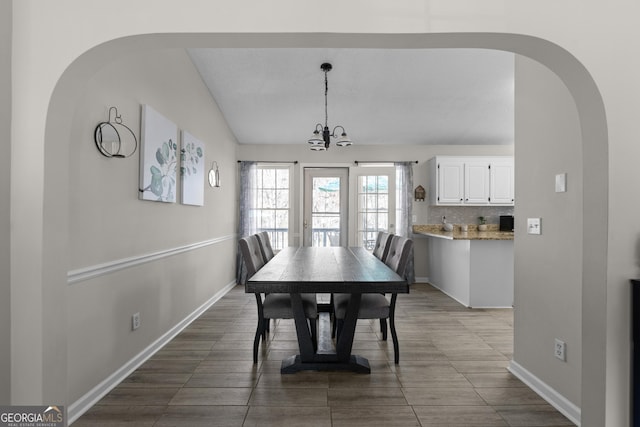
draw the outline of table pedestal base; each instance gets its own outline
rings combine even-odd
[[[281,373],[286,374],[305,370],[328,371],[348,371],[369,374],[371,370],[367,359],[358,355],[350,354],[355,328],[356,319],[348,326],[341,336],[343,352],[337,351],[334,346],[331,336],[331,329],[330,314],[326,312],[321,312],[318,319],[317,340],[317,352],[309,351],[288,357],[282,361]],[[301,326],[297,331],[303,341],[310,337],[304,317],[296,326]],[[312,350],[309,345],[300,347]]]
[[[349,371],[359,373],[370,373],[371,371],[368,359],[358,355],[351,355],[349,362],[302,362],[300,355],[295,355],[287,358],[282,361],[281,370],[281,374],[287,374],[294,373],[305,370],[328,371]]]

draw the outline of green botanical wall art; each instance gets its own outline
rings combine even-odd
[[[204,177],[205,173],[204,150],[204,144],[188,132],[183,130],[182,133],[182,147],[180,153],[181,166],[180,169],[180,174],[182,186],[181,201],[184,204],[200,206],[204,206]]]
[[[140,180],[139,195],[140,199],[145,200],[176,203],[177,146],[177,125],[147,105],[142,105],[142,138],[140,160]]]

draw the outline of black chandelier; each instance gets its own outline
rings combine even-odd
[[[327,73],[332,69],[332,65],[329,63],[323,63],[320,68],[325,73],[325,122],[323,127],[321,123],[317,124],[312,136],[308,141],[310,145],[311,150],[316,151],[324,151],[328,149],[332,138],[336,138],[335,144],[340,147],[349,146],[353,143],[348,137],[344,128],[339,125],[334,127],[333,131],[329,132],[328,121],[327,103],[328,85]],[[339,128],[343,130],[341,134],[338,138],[336,131]]]

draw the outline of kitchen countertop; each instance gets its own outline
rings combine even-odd
[[[487,224],[487,231],[477,231],[477,225],[468,225],[468,231],[465,232],[461,231],[459,225],[454,225],[454,230],[450,232],[443,231],[443,227],[442,224],[431,224],[427,225],[413,225],[413,233],[423,235],[451,240],[514,240],[514,232],[499,231],[499,226],[496,224]]]

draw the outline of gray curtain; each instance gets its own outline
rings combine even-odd
[[[396,234],[406,237],[411,238],[413,234],[412,231],[412,222],[413,184],[413,162],[395,162],[396,176]],[[407,283],[411,284],[415,282],[414,258],[412,249],[406,270]]]
[[[249,161],[241,161],[239,165],[240,199],[238,204],[239,208],[238,235],[239,239],[256,233],[255,209],[255,192],[256,166],[257,162]],[[237,262],[236,271],[236,280],[238,284],[245,284],[247,276],[246,269],[238,245],[236,261]]]

